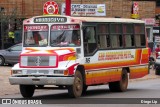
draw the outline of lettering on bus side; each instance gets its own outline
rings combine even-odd
[[[34,21],[36,23],[62,23],[67,22],[67,18],[65,17],[37,17],[39,18],[35,18]]]
[[[90,58],[86,58],[85,64],[86,63],[90,63]]]

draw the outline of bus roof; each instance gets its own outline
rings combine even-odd
[[[95,17],[70,17],[77,20],[81,20],[85,22],[117,22],[130,23],[146,23],[144,21],[135,19],[119,18],[109,18]]]
[[[46,17],[44,18],[49,17],[66,17],[76,21],[85,22],[115,22],[130,23],[146,23],[144,21],[136,19],[131,19],[127,18],[129,19],[125,18],[112,18],[98,17],[74,17],[70,16],[58,15],[44,15],[40,16],[36,16],[28,19],[33,19],[39,17]]]

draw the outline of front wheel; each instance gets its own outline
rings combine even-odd
[[[25,98],[29,98],[33,96],[35,90],[35,86],[33,85],[20,85],[20,89],[21,95]]]
[[[128,82],[128,74],[126,69],[123,69],[122,71],[121,80],[120,81],[112,82],[109,83],[109,87],[110,91],[115,92],[122,92],[127,90]]]
[[[82,73],[81,75],[80,71],[76,71],[75,76],[75,77],[73,85],[69,86],[68,87],[68,92],[71,97],[76,98],[81,96],[83,89],[83,84]]]

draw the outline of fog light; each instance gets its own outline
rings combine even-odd
[[[20,70],[14,70],[13,69],[12,74],[22,74],[22,71]]]

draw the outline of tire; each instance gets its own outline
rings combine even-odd
[[[20,91],[21,95],[25,98],[31,98],[33,95],[35,90],[35,86],[33,85],[20,85]]]
[[[38,88],[44,88],[44,85],[37,85]]]
[[[155,75],[160,75],[160,69],[155,69]]]
[[[5,61],[3,57],[4,56],[0,56],[0,66],[3,66]]]
[[[80,97],[82,93],[83,89],[83,84],[82,73],[81,75],[80,71],[77,70],[75,74],[75,77],[73,85],[69,86],[68,87],[68,93],[71,97],[76,98]]]
[[[112,82],[109,83],[109,87],[110,91],[115,92],[123,92],[127,90],[128,84],[128,74],[126,69],[123,69],[122,72],[122,77],[120,81]]]
[[[82,95],[83,94],[85,94],[87,90],[88,86],[87,85],[83,85]]]

